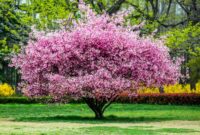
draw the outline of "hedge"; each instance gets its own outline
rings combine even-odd
[[[139,94],[141,95],[129,97],[124,95],[119,98],[117,102],[122,103],[136,103],[140,104],[140,103],[144,104],[148,103],[149,104],[166,104],[183,105],[200,105],[200,94]]]
[[[116,102],[117,103],[129,103],[148,104],[165,104],[184,105],[200,105],[200,94],[141,94],[139,95],[130,97],[126,95],[121,95]],[[47,101],[50,101],[49,98],[33,99],[29,99],[25,97],[0,97],[0,104],[13,103],[25,104],[44,103],[51,103]],[[70,101],[70,103],[84,103],[81,101]]]
[[[51,98],[47,97],[39,98],[35,98],[31,99],[23,96],[17,96],[19,97],[15,96],[17,97],[12,96],[14,97],[0,97],[0,104],[10,104],[8,103],[15,104],[33,104],[40,103],[44,104],[49,103],[47,104],[54,103],[53,99],[52,101]],[[83,103],[81,100],[77,101],[73,101],[75,100],[68,102],[70,103]]]
[[[30,99],[26,97],[0,97],[0,104],[14,103],[23,104],[30,104],[39,103],[43,102],[45,100],[43,98],[43,101],[42,100]]]

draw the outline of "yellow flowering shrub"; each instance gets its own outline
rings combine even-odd
[[[9,84],[5,83],[4,84],[0,84],[0,96],[10,96],[14,94],[16,92],[14,90]]]
[[[192,90],[191,91],[190,86],[189,84],[183,85],[179,84],[171,85],[165,85],[164,88],[164,93],[170,94],[181,93],[186,93],[190,94],[188,93],[200,94],[200,80],[196,85],[196,90]],[[159,88],[145,88],[138,91],[139,94],[149,94],[147,93],[152,94],[160,93],[159,90]]]
[[[158,88],[144,88],[138,91],[139,94],[145,94],[152,93],[150,94],[160,93]]]

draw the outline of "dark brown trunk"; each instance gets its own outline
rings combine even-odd
[[[103,119],[104,118],[103,113],[102,111],[96,111],[95,114],[95,119]]]
[[[95,114],[95,118],[98,119],[103,119],[103,111],[104,113],[103,108],[106,103],[107,102],[102,101],[104,102],[97,101],[96,99],[88,98],[86,98],[84,99],[86,103],[89,107]]]
[[[91,98],[84,98],[84,100],[89,107],[95,114],[95,118],[98,119],[102,119],[104,118],[103,114],[107,108],[111,105],[112,102],[115,101],[118,96],[119,95],[113,95],[113,96],[109,101],[105,100],[99,100]]]

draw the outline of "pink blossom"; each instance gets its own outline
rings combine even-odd
[[[43,35],[37,36],[37,40],[29,42],[24,51],[23,51],[12,59],[13,65],[18,68],[22,76],[22,80],[26,85],[27,95],[32,96],[51,96],[58,100],[71,97],[75,99],[84,98],[93,98],[99,100],[107,100],[111,99],[113,95],[118,95],[124,91],[128,91],[131,89],[138,89],[138,87],[145,86],[149,87],[152,86],[158,87],[165,84],[172,84],[178,81],[180,74],[179,61],[177,62],[171,59],[168,52],[168,48],[164,46],[162,42],[146,38],[141,38],[134,32],[129,29],[130,26],[126,27],[122,25],[118,25],[118,23],[122,23],[121,18],[118,22],[116,17],[111,17],[105,14],[100,15],[96,15],[89,8],[84,6],[83,2],[79,7],[86,12],[86,19],[80,20],[77,24],[75,21],[74,26],[77,26],[68,31],[63,30]]]

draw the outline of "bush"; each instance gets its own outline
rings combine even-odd
[[[41,98],[36,98],[32,99],[25,97],[21,96],[23,97],[0,97],[0,104],[14,103],[17,104],[27,104],[42,103],[51,103],[50,100],[51,99],[47,97]]]
[[[172,85],[168,85],[164,86],[164,93],[171,94],[175,94],[180,93],[178,94],[183,93],[189,93],[187,94],[191,93],[196,94],[200,94],[200,80],[196,85],[196,90],[192,90],[190,89],[190,85],[188,84],[184,85],[178,84]],[[156,94],[160,93],[158,88],[146,88],[142,89],[138,91],[140,95],[141,94]]]
[[[15,103],[24,104],[37,103],[35,102],[34,102],[25,97],[0,97],[0,103],[2,104],[11,103]]]
[[[138,103],[159,104],[166,104],[183,105],[200,105],[200,94],[191,94],[183,93],[181,94],[140,94],[137,96],[130,97],[127,95],[122,95],[117,102],[124,103]]]
[[[9,84],[5,83],[4,84],[0,84],[0,96],[4,96],[4,97],[13,95],[15,92],[14,90]]]
[[[126,93],[122,95],[121,95],[116,102],[117,103],[129,103],[148,104],[163,104],[182,105],[200,105],[200,94],[188,94],[184,93],[180,94],[141,94],[137,96],[131,97],[129,97]],[[35,99],[30,99],[26,97],[0,97],[0,104],[12,103],[25,104],[45,103],[52,103],[50,99],[46,97],[45,98]],[[80,100],[76,101],[74,100],[72,100],[68,103],[84,103],[84,102]]]

